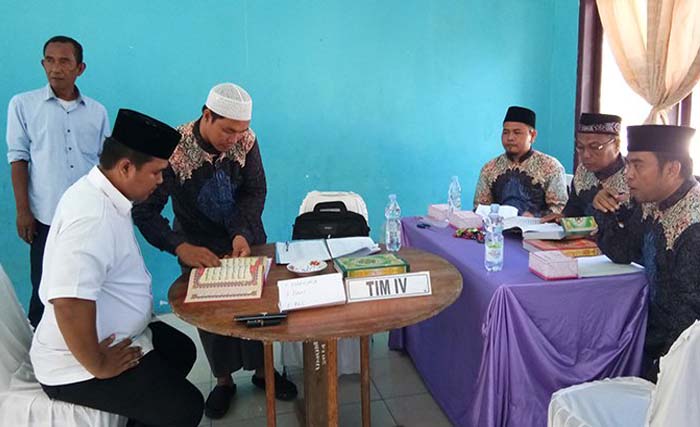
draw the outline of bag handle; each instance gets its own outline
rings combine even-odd
[[[342,201],[333,201],[329,202],[321,202],[316,204],[314,208],[313,212],[317,213],[318,212],[331,212],[346,213],[347,209],[345,205]]]

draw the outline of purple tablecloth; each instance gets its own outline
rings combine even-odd
[[[506,237],[504,270],[490,274],[483,267],[484,246],[476,242],[452,237],[455,229],[420,229],[416,227],[417,218],[405,218],[403,222],[404,244],[442,256],[458,268],[463,276],[463,291],[456,302],[436,316],[418,324],[390,332],[389,348],[406,350],[433,396],[453,423],[462,426],[510,426],[515,427],[546,426],[547,409],[551,394],[562,387],[600,378],[639,374],[646,326],[647,281],[642,273],[597,278],[557,281],[544,281],[528,271],[528,254],[522,248],[520,238]]]

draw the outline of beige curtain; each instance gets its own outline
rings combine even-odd
[[[668,119],[666,110],[686,97],[693,89],[700,79],[700,0],[596,0],[604,31],[614,56],[623,76],[632,89],[646,100],[653,108],[644,123],[667,123]]]

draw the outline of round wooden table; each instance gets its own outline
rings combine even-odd
[[[296,277],[285,266],[272,264],[260,299],[216,302],[184,303],[189,274],[182,274],[169,289],[169,301],[175,314],[185,321],[201,329],[217,334],[263,341],[265,355],[265,370],[268,426],[276,426],[272,342],[277,341],[304,341],[304,384],[306,425],[337,425],[337,338],[360,336],[361,350],[361,385],[363,426],[369,426],[370,397],[369,392],[369,335],[410,325],[434,316],[457,299],[462,289],[462,276],[454,266],[439,256],[413,248],[402,248],[398,254],[409,262],[412,272],[430,271],[432,295],[426,296],[382,300],[308,309],[290,312],[285,322],[279,325],[259,328],[249,328],[232,320],[234,315],[268,312],[279,312],[277,281]],[[270,244],[252,247],[252,255],[274,257],[274,245]],[[325,274],[335,272],[330,262]]]

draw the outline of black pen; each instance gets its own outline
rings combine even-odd
[[[284,319],[287,317],[287,313],[282,312],[278,313],[270,313],[262,312],[264,313],[252,314],[247,314],[234,316],[234,320],[239,322],[243,322],[251,320],[261,320]]]
[[[246,322],[246,326],[251,328],[255,327],[259,327],[272,326],[281,324],[281,323],[283,319],[281,318],[277,318],[275,319],[267,319],[247,320]]]

